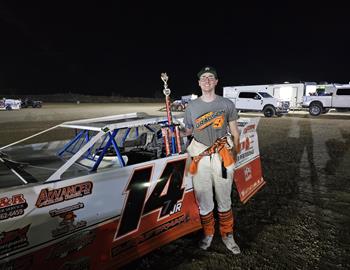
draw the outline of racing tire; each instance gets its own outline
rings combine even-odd
[[[322,113],[323,109],[321,104],[317,103],[314,103],[310,104],[309,110],[309,114],[313,116],[318,116]]]
[[[266,106],[263,110],[263,113],[265,117],[273,117],[276,113],[276,111],[274,107],[270,105]]]

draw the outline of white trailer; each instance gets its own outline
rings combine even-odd
[[[272,84],[258,85],[236,86],[230,86],[224,87],[224,93],[226,93],[227,97],[235,98],[237,93],[241,91],[245,91],[250,92],[248,91],[266,92],[273,96],[277,98],[285,101],[289,101],[291,109],[300,109],[303,101],[303,96],[313,94],[316,90],[316,83],[312,82],[305,82],[303,83],[294,83]]]

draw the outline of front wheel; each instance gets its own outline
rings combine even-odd
[[[309,111],[310,115],[315,116],[317,116],[321,114],[322,110],[322,106],[320,104],[316,103],[312,104],[311,104],[309,108]]]
[[[265,117],[273,117],[276,113],[276,111],[274,107],[272,106],[266,106],[263,111]]]

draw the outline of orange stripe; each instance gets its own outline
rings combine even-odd
[[[228,210],[230,211],[222,212],[218,212],[219,220],[220,234],[223,236],[233,232],[233,228],[234,222],[232,210]]]
[[[214,235],[215,229],[215,222],[213,214],[213,212],[210,212],[209,214],[202,216],[204,215],[200,215],[201,221],[203,228],[204,234],[207,235]]]

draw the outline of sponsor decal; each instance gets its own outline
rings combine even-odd
[[[244,128],[243,133],[244,134],[250,131],[256,132],[255,131],[256,127],[255,124],[250,124],[252,125],[248,125],[248,126]]]
[[[80,229],[86,226],[87,222],[85,220],[75,221],[76,216],[74,212],[73,211],[69,211],[61,214],[58,216],[63,220],[59,223],[59,227],[55,229],[51,232],[53,237],[57,237],[66,234]]]
[[[251,184],[251,185],[244,189],[240,192],[240,196],[243,197],[247,196],[249,194],[262,184],[264,183],[264,182],[263,178],[260,178],[258,179]]]
[[[30,224],[26,226],[25,227],[6,232],[4,231],[0,233],[0,255],[2,255],[10,252],[24,247],[29,245],[29,243],[27,237],[27,233],[30,226]]]
[[[92,230],[80,232],[70,237],[65,239],[52,247],[51,251],[47,259],[48,260],[59,258],[63,258],[78,251],[91,244],[94,240],[96,236],[96,235],[95,231]]]
[[[248,151],[237,156],[237,161],[239,161],[248,157],[249,156],[254,155],[254,149],[252,149]]]
[[[92,193],[93,182],[88,181],[86,182],[85,182],[69,186],[51,190],[47,189],[42,189],[39,195],[37,200],[36,205],[39,208],[47,206],[65,201],[89,195]]]
[[[134,238],[121,244],[117,246],[113,247],[111,251],[112,257],[114,257],[125,251],[131,249],[129,248],[134,248],[143,243],[163,233],[164,233],[181,224],[188,222],[190,218],[188,216],[182,215],[180,216],[175,218],[169,221],[142,234],[141,234],[136,238]]]
[[[70,212],[84,208],[84,204],[81,202],[77,203],[77,204],[70,206],[59,209],[54,209],[49,211],[50,216],[53,217],[61,215],[65,213]]]
[[[252,169],[250,165],[248,163],[248,165],[244,167],[244,177],[245,181],[250,181],[248,180],[252,179]]]
[[[78,259],[77,259],[73,261],[69,261],[64,263],[59,269],[60,270],[89,270],[90,268],[90,261],[89,257],[83,257]]]
[[[10,197],[4,197],[0,198],[0,220],[3,220],[16,217],[24,214],[24,208],[25,210],[28,206],[23,194],[16,194],[9,198]]]
[[[157,221],[158,221],[168,216],[181,211],[181,202],[184,194],[183,179],[186,159],[172,161],[167,163],[161,175],[157,181],[152,191],[149,191],[151,177],[153,169],[153,165],[135,169],[124,192],[127,194],[123,209],[122,209],[120,221],[114,239],[116,240],[138,230],[142,218],[147,215],[155,211],[159,212]]]

